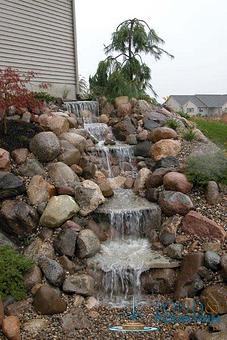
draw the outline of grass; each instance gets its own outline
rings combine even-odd
[[[220,121],[201,119],[203,118],[193,118],[193,121],[196,123],[198,128],[211,140],[218,145],[222,147],[227,151],[227,124],[224,123]]]

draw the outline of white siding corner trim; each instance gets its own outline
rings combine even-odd
[[[77,51],[76,29],[75,16],[75,4],[73,0],[0,0],[0,68],[11,67],[19,69],[21,71],[33,70],[37,75],[33,85],[36,89],[41,82],[47,82],[51,84],[49,92],[57,96],[63,96],[64,93],[68,93],[68,99],[75,99],[78,88],[78,74]]]

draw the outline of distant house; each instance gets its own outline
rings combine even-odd
[[[175,111],[182,111],[187,113],[190,115],[218,116],[224,114],[222,113],[227,113],[227,95],[203,95],[197,94],[199,95],[171,95],[165,103],[165,106]]]
[[[0,0],[0,68],[10,67],[19,69],[21,72],[31,70],[37,73],[37,78],[33,84],[33,88],[37,89],[39,84],[43,82],[48,82],[51,86],[49,92],[54,95],[59,97],[66,96],[70,99],[75,99],[78,92],[77,42],[76,35],[75,8],[75,0]]]

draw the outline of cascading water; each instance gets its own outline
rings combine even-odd
[[[75,114],[77,118],[84,118],[82,117],[81,116],[81,112],[84,111],[89,111],[91,112],[93,117],[98,117],[99,115],[99,103],[96,101],[67,101],[63,104],[65,104],[67,111],[68,111]]]

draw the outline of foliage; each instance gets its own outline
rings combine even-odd
[[[54,102],[56,101],[56,97],[52,96],[47,92],[43,91],[39,91],[41,92],[35,92],[34,95],[36,100],[39,101],[45,102],[48,103]]]
[[[209,120],[201,118],[196,118],[192,120],[196,122],[196,124],[199,129],[211,140],[222,147],[224,147],[226,151],[227,149],[227,126],[224,122],[212,120]]]
[[[175,119],[171,118],[167,120],[165,124],[166,126],[175,130],[180,126],[179,122]]]
[[[223,152],[219,151],[220,152],[201,153],[190,156],[187,163],[186,174],[189,180],[195,184],[195,185],[202,186],[206,185],[209,181],[215,181],[218,183],[223,183],[227,184],[227,159]]]
[[[190,142],[194,140],[195,140],[196,136],[195,131],[194,133],[193,129],[188,129],[183,133],[183,137],[186,141],[190,141]]]
[[[159,46],[165,42],[157,34],[145,21],[134,18],[125,21],[120,24],[112,35],[112,41],[109,46],[105,46],[105,51],[107,58],[99,63],[97,71],[95,75],[89,79],[91,91],[93,95],[98,96],[104,95],[109,99],[113,99],[118,96],[125,95],[130,97],[141,98],[146,95],[146,91],[150,90],[156,95],[150,82],[151,78],[151,69],[146,65],[142,59],[142,54],[150,54],[158,61],[164,53],[173,58],[173,56]]]
[[[186,112],[182,111],[178,111],[177,114],[178,114],[182,117],[186,119],[190,119],[191,118],[190,115],[189,116]]]
[[[81,99],[85,100],[86,99],[90,99],[91,96],[89,86],[85,78],[81,76],[79,78],[79,91]]]
[[[13,296],[16,300],[20,300],[26,298],[26,290],[24,284],[23,276],[28,270],[32,268],[33,264],[32,261],[19,254],[19,253],[9,246],[1,246],[0,249],[0,297]]]

